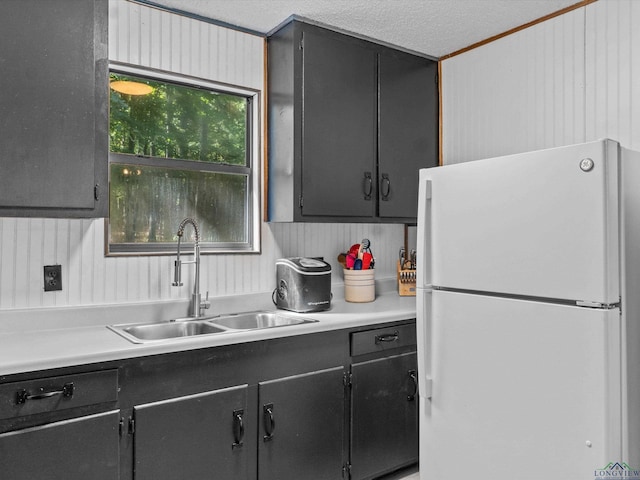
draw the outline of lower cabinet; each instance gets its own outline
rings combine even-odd
[[[350,437],[350,471],[352,480],[369,480],[417,462],[419,457],[418,446],[418,388],[415,322],[352,332],[350,346],[352,359],[350,381],[351,386]]]
[[[395,469],[417,462],[418,457],[418,407],[416,367],[417,363],[416,353],[406,353],[353,364],[351,368],[352,377],[351,408],[351,480],[371,479]]]
[[[61,375],[36,374],[32,376],[19,376],[7,382],[0,382],[0,480],[116,480],[120,478],[120,411],[117,404],[118,396],[118,369],[110,369]]]
[[[251,454],[245,444],[246,436],[245,417],[248,410],[248,385],[234,387],[141,405],[134,407],[134,480],[162,480],[215,478],[224,479],[248,479],[248,467]]]
[[[0,434],[0,478],[10,480],[119,480],[119,410],[76,418]]]
[[[258,480],[304,479],[309,480],[334,480],[342,478],[345,463],[344,449],[345,405],[344,366],[259,383],[259,403],[262,416],[258,444]]]
[[[390,322],[378,328],[355,328],[118,360],[100,365],[81,366],[0,377],[0,480],[167,480],[199,479],[234,480],[369,480],[418,461],[418,441],[415,321]]]

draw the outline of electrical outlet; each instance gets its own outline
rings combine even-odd
[[[52,265],[50,266],[44,266],[44,291],[57,291],[62,290],[61,265]]]

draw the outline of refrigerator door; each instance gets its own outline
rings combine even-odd
[[[594,478],[594,471],[605,468],[609,462],[621,462],[620,353],[620,313],[618,309],[604,310],[440,291],[420,293],[432,297],[431,316],[427,313],[425,335],[419,339],[426,354],[424,378],[432,379],[432,390],[421,397],[420,454],[420,480],[457,480],[461,478],[473,478],[478,480],[584,479]]]
[[[616,142],[605,140],[584,144],[423,170],[420,174],[420,193],[418,221],[418,286],[431,284],[447,288],[547,298],[614,304],[620,301],[618,256],[619,206],[618,178],[619,148]]]

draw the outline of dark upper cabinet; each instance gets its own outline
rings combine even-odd
[[[374,174],[376,134],[376,52],[364,47],[361,43],[317,29],[303,30],[302,69],[303,95],[301,157],[303,161],[301,175],[302,215],[307,216],[371,216],[375,214],[372,179],[365,184],[365,173],[371,178]],[[372,189],[372,195],[363,195],[363,188]]]
[[[415,222],[417,213],[417,169],[438,165],[438,113],[437,62],[303,22],[294,20],[268,37],[269,171],[269,221]]]
[[[418,191],[417,172],[420,168],[438,166],[438,125],[439,111],[438,98],[435,80],[437,76],[437,63],[400,52],[385,50],[379,54],[379,122],[378,153],[379,217],[385,218],[417,217]]]
[[[108,204],[108,55],[107,50],[108,0],[4,0],[0,17],[0,135],[0,216],[97,217],[106,216]]]

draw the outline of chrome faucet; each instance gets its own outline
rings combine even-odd
[[[195,264],[195,271],[194,288],[190,303],[189,316],[195,318],[201,317],[203,309],[208,309],[210,305],[207,291],[207,299],[203,302],[201,298],[200,289],[200,248],[199,244],[200,238],[198,223],[193,218],[184,218],[179,226],[177,233],[178,238],[177,249],[177,256],[175,261],[173,286],[182,286],[181,275],[181,268],[182,264]],[[191,261],[180,261],[180,251],[181,239],[184,233],[184,230],[187,224],[193,225],[195,239],[194,242],[194,259]]]

